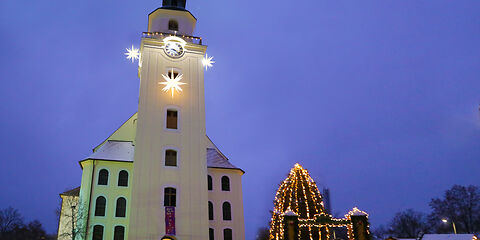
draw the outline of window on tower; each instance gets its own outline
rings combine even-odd
[[[168,76],[173,79],[177,77],[179,73],[173,70],[169,70],[168,72]]]
[[[99,171],[98,184],[99,185],[108,185],[108,178],[109,174],[108,170],[104,169],[103,169]]]
[[[176,189],[174,188],[168,187],[164,189],[164,206],[171,206],[175,207],[176,205]]]
[[[178,22],[175,20],[169,20],[168,25],[168,29],[174,31],[178,31]]]
[[[223,176],[221,179],[222,191],[230,191],[230,182],[228,177],[227,176]]]
[[[178,111],[172,109],[168,109],[167,111],[166,124],[167,129],[178,129]]]
[[[209,228],[209,240],[214,240],[214,229],[213,228]]]
[[[165,153],[165,166],[177,166],[177,151],[173,150],[166,150]]]

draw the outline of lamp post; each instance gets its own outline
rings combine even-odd
[[[454,232],[454,234],[457,234],[456,227],[454,222],[452,219],[452,225]],[[444,223],[448,223],[448,219],[446,218],[442,218],[442,222]]]

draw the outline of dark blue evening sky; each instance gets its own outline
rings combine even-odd
[[[396,211],[411,208],[427,212],[429,200],[455,184],[480,184],[478,177],[480,169],[480,121],[478,109],[480,101],[480,1],[421,0],[309,1],[275,1],[187,0],[187,7],[198,19],[196,35],[202,37],[217,64],[205,74],[207,123],[207,133],[233,163],[247,171],[243,178],[246,237],[253,240],[258,228],[267,225],[276,188],[297,161],[307,168],[320,186],[328,186],[331,190],[334,211],[343,214],[355,206],[368,212],[374,227],[389,220]],[[137,68],[122,55],[126,47],[139,45],[141,32],[146,31],[148,13],[161,5],[161,0],[126,1],[102,0],[51,0],[47,1],[1,0],[0,5],[0,60],[1,76],[0,101],[1,123],[0,208],[11,206],[20,210],[27,220],[39,219],[51,233],[58,227],[53,211],[59,203],[59,192],[80,185],[81,171],[78,162],[137,110],[138,88]]]

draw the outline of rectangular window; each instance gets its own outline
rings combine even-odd
[[[168,187],[164,189],[164,206],[171,206],[175,207],[176,205],[176,190],[177,189]]]
[[[177,129],[178,127],[178,112],[175,110],[167,110],[167,120],[166,127],[169,129]]]
[[[165,166],[177,166],[177,152],[173,150],[166,150],[165,155]]]

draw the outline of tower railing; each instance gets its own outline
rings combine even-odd
[[[161,39],[171,36],[174,36],[179,37],[186,41],[186,42],[190,42],[196,44],[202,45],[202,38],[200,37],[185,35],[173,33],[157,32],[143,32],[142,34],[142,38]]]

